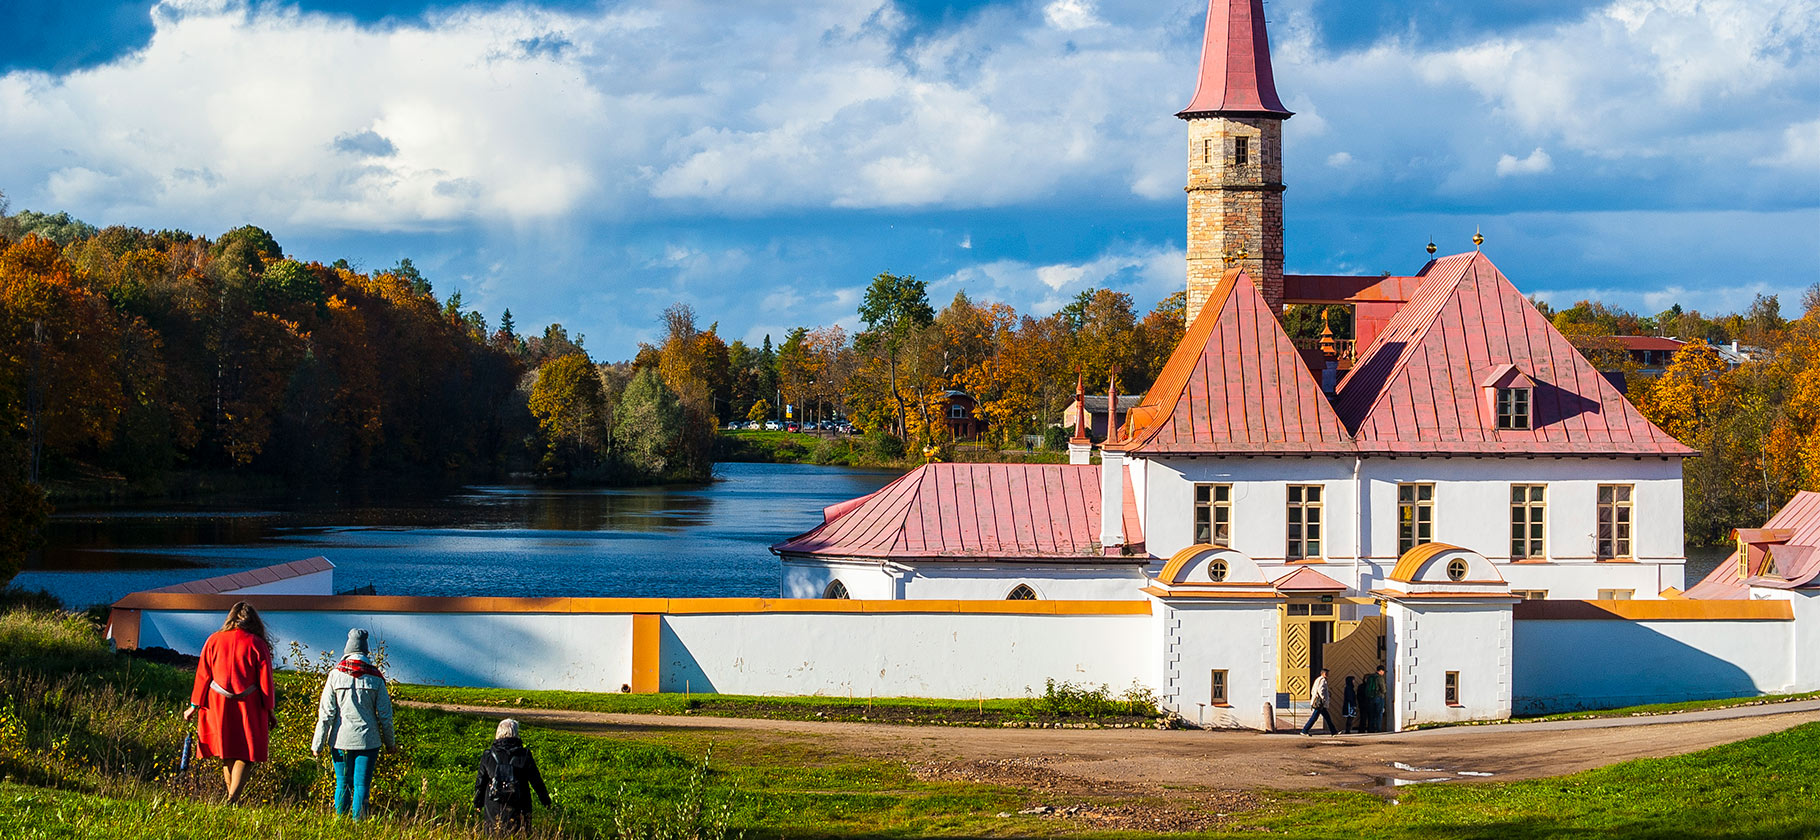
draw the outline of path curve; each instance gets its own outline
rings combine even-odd
[[[1334,788],[1383,789],[1405,781],[1515,780],[1567,774],[1636,758],[1676,755],[1779,731],[1820,719],[1820,700],[1652,716],[1438,728],[1405,733],[1320,737],[1238,731],[1072,730],[955,727],[607,713],[408,702],[404,705],[492,717],[513,717],[526,724],[615,737],[647,737],[668,732],[722,733],[739,739],[790,741],[832,753],[903,762],[927,776],[961,775],[1029,787],[1033,779],[1044,780],[1041,786],[1070,794],[1120,793],[1169,796],[1173,791]]]

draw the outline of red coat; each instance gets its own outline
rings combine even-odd
[[[268,756],[269,724],[274,710],[275,698],[271,653],[265,641],[243,630],[233,629],[215,633],[208,638],[202,650],[190,701],[199,706],[198,735],[201,755],[208,757],[265,762]],[[211,688],[211,683],[239,697],[231,698]]]

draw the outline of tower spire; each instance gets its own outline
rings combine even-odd
[[[1211,115],[1248,116],[1275,115],[1282,118],[1292,116],[1280,100],[1275,88],[1262,0],[1209,0],[1209,6],[1198,83],[1191,103],[1176,115],[1182,119]]]
[[[1188,125],[1187,319],[1192,322],[1228,269],[1241,269],[1258,288],[1272,311],[1281,313],[1284,296],[1282,125],[1291,115],[1276,93],[1261,0],[1210,0],[1197,87],[1190,104],[1176,115]]]

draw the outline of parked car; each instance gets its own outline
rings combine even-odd
[[[778,431],[782,430],[782,425],[774,420],[764,422],[764,430],[769,431]]]
[[[726,424],[725,429],[728,430],[741,430],[745,428],[744,424],[738,421],[731,421]]]
[[[799,433],[803,430],[800,424],[793,422],[785,423],[784,430],[791,433]]]

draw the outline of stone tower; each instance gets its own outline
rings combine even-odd
[[[1292,114],[1284,108],[1275,89],[1261,0],[1210,0],[1197,89],[1190,104],[1176,115],[1188,123],[1187,315],[1192,322],[1226,269],[1243,267],[1274,311],[1282,311],[1284,252],[1283,233],[1282,127]]]

